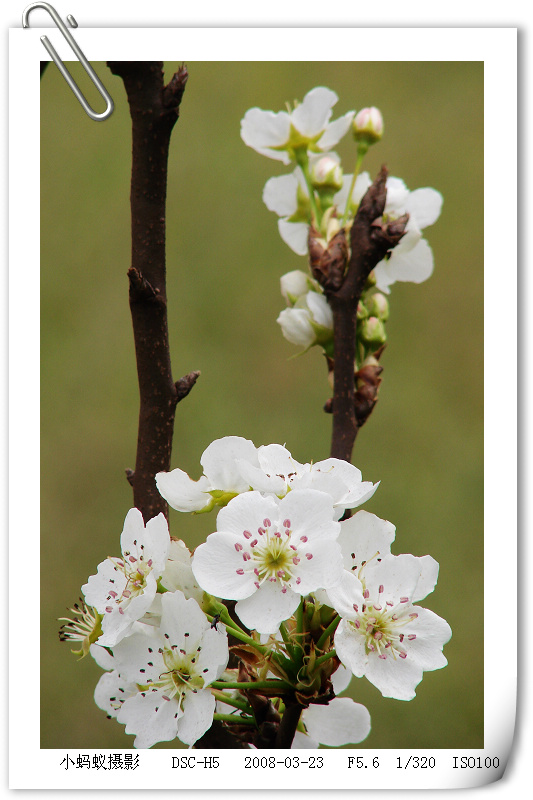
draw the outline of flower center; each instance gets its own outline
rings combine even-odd
[[[294,551],[290,549],[289,541],[290,537],[285,536],[285,540],[282,539],[280,534],[276,532],[272,536],[268,531],[263,539],[252,551],[252,556],[257,576],[260,583],[266,580],[277,581],[287,581],[291,576],[292,557],[294,557]]]
[[[176,696],[180,703],[187,690],[196,692],[204,687],[204,678],[197,673],[195,666],[197,652],[190,654],[176,648],[165,648],[162,652],[163,661],[168,670],[161,674],[158,682],[152,685],[161,689],[168,700]]]
[[[126,579],[126,585],[122,592],[121,597],[110,591],[110,598],[114,599],[117,604],[119,604],[143,593],[146,586],[146,579],[152,570],[152,560],[144,561],[142,554],[139,559],[126,552],[123,559],[111,559],[115,565],[117,569],[123,573]]]
[[[290,588],[297,587],[301,582],[301,577],[298,573],[300,561],[304,558],[311,561],[313,554],[304,547],[309,538],[305,535],[300,536],[296,546],[291,539],[293,533],[290,520],[286,519],[278,525],[272,523],[267,517],[258,529],[256,536],[247,530],[243,531],[244,543],[236,542],[234,546],[237,552],[241,553],[244,564],[242,568],[236,570],[237,575],[244,575],[253,571],[255,578],[254,582],[257,589],[266,581],[278,583],[284,593]]]
[[[408,597],[401,597],[399,603],[388,601],[381,602],[381,598],[376,602],[364,603],[360,610],[355,603],[354,608],[358,617],[350,623],[354,630],[365,639],[365,650],[367,654],[374,653],[381,659],[385,660],[389,657],[406,659],[407,655],[404,644],[405,639],[411,641],[417,638],[415,634],[406,633],[405,629],[418,615],[413,609]],[[384,588],[381,584],[378,591],[380,595],[384,593]],[[364,595],[365,601],[369,596],[369,592],[365,588]]]

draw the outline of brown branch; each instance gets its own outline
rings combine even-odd
[[[363,198],[354,219],[350,234],[351,254],[344,280],[338,291],[326,291],[333,314],[334,336],[334,393],[331,407],[333,418],[331,456],[350,462],[356,436],[362,420],[362,415],[357,413],[357,404],[354,368],[356,357],[356,321],[357,307],[370,272],[400,240],[404,234],[408,219],[407,215],[385,224],[381,218],[385,209],[387,169],[383,166],[378,176]]]
[[[107,62],[111,72],[123,79],[129,103],[132,125],[131,223],[132,237],[132,257],[129,272],[129,298],[133,327],[140,397],[139,424],[135,470],[126,470],[127,479],[133,487],[134,505],[140,509],[146,521],[162,512],[168,517],[168,506],[157,490],[154,478],[158,471],[169,471],[176,403],[188,394],[200,373],[190,373],[175,384],[172,377],[168,336],[165,249],[165,215],[169,142],[173,127],[178,118],[180,105],[188,75],[185,66],[177,72],[168,85],[164,86],[162,62]]]
[[[296,702],[291,703],[286,701],[285,708],[278,730],[275,743],[276,749],[290,749],[295,735],[302,711],[304,710],[303,706]]]

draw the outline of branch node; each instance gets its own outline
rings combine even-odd
[[[153,287],[151,283],[144,278],[141,272],[134,267],[131,267],[127,272],[130,284],[130,297],[139,300],[149,300],[156,299],[160,294],[159,290]]]
[[[192,371],[174,383],[176,402],[179,402],[189,394],[201,373],[198,371]]]
[[[125,471],[127,481],[128,481],[131,486],[133,486],[133,482],[135,473],[133,469],[127,468]]]
[[[177,113],[182,100],[188,78],[188,71],[186,65],[183,64],[173,76],[169,83],[164,87],[162,95],[162,103],[164,108],[169,111],[173,109]]]

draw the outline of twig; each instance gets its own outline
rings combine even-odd
[[[334,338],[334,392],[332,405],[333,419],[331,457],[350,461],[359,426],[356,410],[356,389],[354,380],[356,317],[358,304],[370,272],[400,240],[404,234],[408,216],[404,215],[397,220],[385,223],[381,220],[385,206],[387,169],[383,166],[378,176],[363,198],[354,219],[350,233],[351,254],[344,280],[338,290],[326,292],[333,314]]]
[[[129,299],[133,326],[140,397],[139,424],[135,470],[126,470],[127,478],[133,488],[135,506],[140,509],[146,522],[161,512],[168,516],[168,506],[157,490],[154,478],[158,471],[169,471],[172,445],[175,410],[177,403],[187,395],[198,378],[199,372],[191,372],[175,383],[172,377],[168,336],[165,249],[165,215],[168,155],[171,132],[177,119],[188,75],[185,66],[180,69],[164,87],[162,62],[107,62],[111,71],[123,79],[129,103],[132,125],[131,223],[132,233],[132,258],[129,272]]]

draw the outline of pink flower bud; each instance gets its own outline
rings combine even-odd
[[[380,111],[375,107],[365,108],[358,112],[353,121],[353,131],[356,141],[360,141],[365,142],[369,145],[378,141],[382,138],[384,127],[382,115]]]

